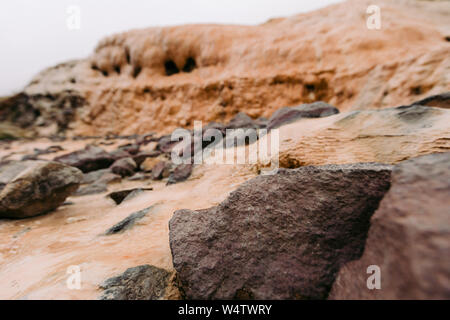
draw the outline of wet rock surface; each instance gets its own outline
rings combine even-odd
[[[378,210],[373,215],[364,253],[360,259],[347,263],[340,271],[330,295],[332,299],[450,299],[450,228],[449,224],[450,212],[450,153],[428,155],[403,162],[394,167],[392,174],[392,186],[381,202]],[[379,288],[373,287],[369,289],[367,284],[376,285],[375,279],[368,279],[373,273],[366,270],[371,266],[379,268]]]
[[[351,165],[331,165],[315,167],[307,167],[291,170],[281,170],[275,175],[261,176],[246,182],[217,207],[200,211],[182,210],[176,212],[170,222],[170,242],[174,266],[178,273],[182,288],[188,299],[231,299],[240,297],[259,299],[321,299],[326,298],[339,268],[343,263],[358,258],[363,250],[371,216],[390,185],[391,166],[376,164],[355,164]]]

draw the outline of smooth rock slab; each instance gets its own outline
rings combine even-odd
[[[391,188],[382,201],[379,208],[373,216],[369,233],[363,256],[359,260],[347,263],[340,271],[330,295],[332,299],[450,299],[450,152],[419,157],[398,164],[393,170]],[[367,268],[372,265],[380,267],[380,289],[368,290],[367,281],[372,274],[367,274]],[[369,284],[375,284],[373,279]]]
[[[281,168],[276,175],[257,177],[243,184],[218,206],[200,211],[178,210],[169,222],[170,240],[174,266],[177,271],[181,286],[188,299],[321,299],[326,298],[340,266],[346,262],[358,258],[362,253],[369,226],[369,220],[390,185],[391,166],[368,163],[364,164],[313,166],[289,170]]]
[[[75,168],[56,162],[34,161],[25,161],[23,162],[15,162],[1,168],[0,176],[9,176],[10,181],[3,188],[0,193],[0,217],[9,218],[27,218],[46,213],[55,209],[62,204],[69,195],[76,191],[83,178],[81,171]]]

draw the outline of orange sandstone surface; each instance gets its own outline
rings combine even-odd
[[[269,116],[280,107],[321,100],[331,103],[342,111],[385,108],[409,103],[450,89],[450,42],[446,39],[450,34],[450,4],[446,1],[379,1],[351,0],[313,12],[272,20],[257,26],[211,25],[192,25],[136,30],[114,35],[102,40],[90,57],[50,68],[37,75],[24,91],[28,94],[57,94],[62,91],[73,90],[86,99],[86,105],[77,112],[75,121],[70,126],[76,134],[143,133],[150,131],[169,132],[178,126],[191,127],[195,120],[224,122],[240,111],[244,111],[252,117]],[[366,9],[371,4],[379,5],[381,12],[381,30],[369,30],[366,25],[367,18]]]

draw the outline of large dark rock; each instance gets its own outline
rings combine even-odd
[[[172,272],[149,265],[145,265],[127,269],[123,274],[109,279],[99,286],[105,290],[99,299],[103,300],[157,300],[166,299],[170,294],[173,275]]]
[[[197,211],[183,210],[177,211],[169,223],[171,248],[174,266],[178,273],[182,288],[189,299],[223,299],[244,298],[267,299],[317,299],[326,298],[339,267],[346,262],[358,258],[362,253],[369,226],[369,220],[389,186],[391,166],[376,164],[354,164],[350,165],[332,165],[291,169],[280,169],[277,174],[257,177],[243,184],[218,206],[210,209]]]
[[[76,191],[83,177],[81,172],[77,169],[57,162],[31,161],[13,162],[0,168],[0,181],[4,182],[8,181],[0,193],[0,217],[11,218],[27,218],[46,213],[55,209],[62,204],[69,195]]]
[[[54,160],[77,168],[81,170],[85,173],[102,169],[108,168],[115,161],[114,157],[99,147],[89,145],[84,149],[80,150],[55,158]]]
[[[314,103],[308,104],[304,104],[299,106],[293,107],[285,107],[278,110],[272,115],[267,126],[268,131],[296,121],[301,118],[317,118],[330,116],[339,113],[339,110],[333,106],[328,104],[324,102],[319,101]]]
[[[394,168],[392,175],[392,186],[380,204],[379,208],[372,217],[370,229],[363,256],[359,260],[347,263],[340,271],[330,295],[331,299],[450,299],[450,153],[423,156],[403,162]],[[380,289],[368,289],[367,282],[371,274],[367,274],[367,268],[372,265],[380,267]]]

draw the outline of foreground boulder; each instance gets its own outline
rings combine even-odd
[[[107,168],[117,159],[112,155],[105,151],[101,148],[96,146],[89,145],[84,149],[80,150],[61,156],[55,158],[54,161],[60,162],[80,169],[85,173],[98,170]]]
[[[428,155],[403,162],[395,167],[392,174],[392,186],[380,204],[379,208],[373,216],[364,254],[359,260],[348,263],[342,268],[330,294],[330,298],[337,299],[450,299],[450,198],[450,153]],[[367,282],[374,284],[369,278],[373,272],[367,274],[367,268],[373,265],[379,267],[380,275],[379,289],[368,290]]]
[[[356,259],[362,254],[371,216],[378,206],[379,202],[390,186],[391,165],[368,164],[334,165],[304,167],[292,170],[282,169],[275,175],[257,177],[243,184],[218,206],[210,209],[197,211],[183,210],[177,211],[169,223],[171,248],[174,266],[178,273],[180,284],[188,299],[315,299],[326,298],[339,268],[345,262]]]
[[[55,209],[64,202],[67,197],[76,191],[83,178],[81,171],[75,168],[60,163],[39,161],[26,161],[22,162],[14,162],[0,168],[0,180],[5,181],[5,176],[8,176],[9,181],[0,192],[0,217],[9,218],[27,218],[46,213]]]
[[[268,131],[296,121],[301,118],[317,118],[330,116],[339,113],[339,110],[333,106],[321,101],[309,104],[305,104],[295,107],[285,107],[278,110],[273,114],[269,120],[267,127]]]
[[[173,281],[173,273],[150,265],[145,265],[127,269],[124,273],[118,276],[108,279],[100,286],[104,291],[100,298],[102,300],[160,300],[162,299],[177,298],[177,293],[175,288],[171,285]]]

